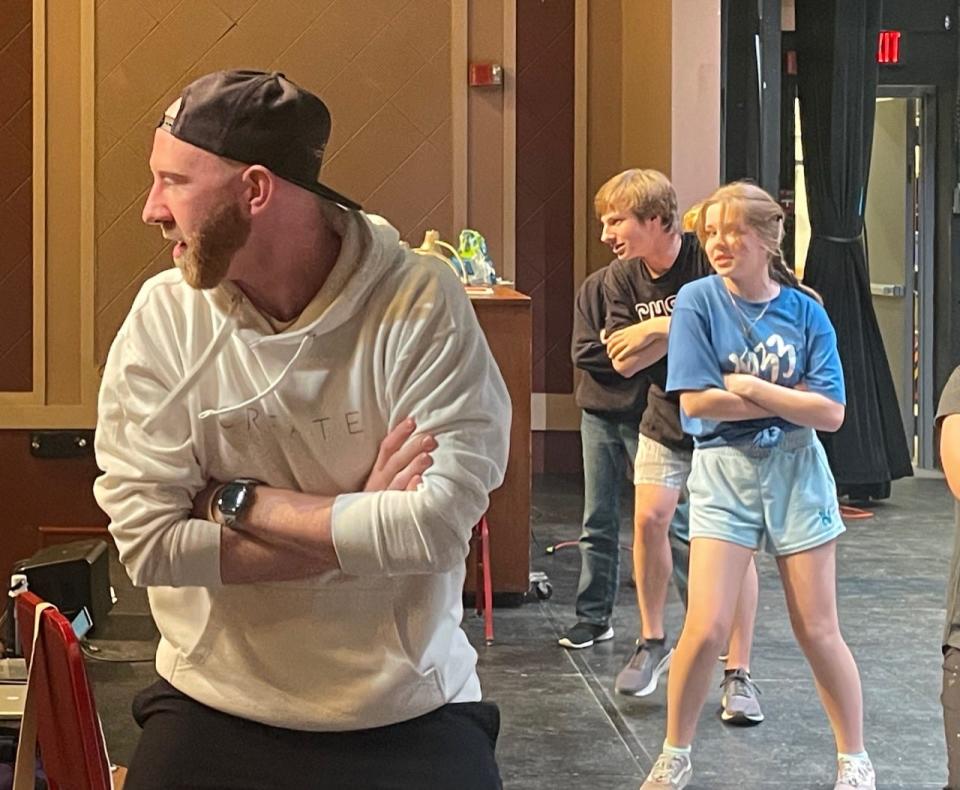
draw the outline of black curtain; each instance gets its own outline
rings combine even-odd
[[[846,419],[838,433],[821,435],[840,493],[859,499],[888,497],[892,480],[912,474],[911,459],[899,412],[895,390],[872,303],[863,243],[863,215],[873,133],[877,80],[876,48],[881,19],[881,0],[804,0],[796,3],[796,33],[799,94],[804,166],[812,238],[806,259],[804,281],[820,293],[837,333],[847,395]]]
[[[721,28],[723,57],[722,98],[722,180],[727,182],[748,178],[760,184],[761,140],[761,128],[756,39],[760,32],[760,22],[757,0],[725,0],[722,4]]]

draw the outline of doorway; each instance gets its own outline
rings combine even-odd
[[[865,214],[865,238],[872,299],[893,379],[903,424],[915,467],[934,468],[933,438],[932,346],[933,332],[933,213],[935,106],[933,90],[915,86],[879,86],[870,170],[867,184]]]
[[[931,469],[935,466],[933,439],[934,405],[933,378],[933,271],[936,98],[933,86],[901,86],[883,85],[878,87],[872,154],[865,201],[865,242],[873,305],[894,383],[901,417],[915,467]],[[810,234],[805,192],[798,105],[795,101],[795,210],[794,251],[798,276],[802,276]]]

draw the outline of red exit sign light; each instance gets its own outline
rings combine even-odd
[[[894,30],[882,30],[879,34],[878,41],[877,62],[881,64],[896,64],[900,63],[900,48],[901,32]]]

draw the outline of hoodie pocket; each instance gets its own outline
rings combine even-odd
[[[254,585],[235,589],[234,594],[218,602],[217,618],[222,624],[207,671],[223,679],[229,678],[249,689],[248,700],[269,700],[269,711],[250,712],[256,719],[283,722],[282,726],[316,728],[316,722],[347,722],[347,728],[376,726],[417,716],[446,703],[439,669],[428,665],[421,671],[415,658],[425,655],[433,628],[413,629],[412,642],[401,637],[394,607],[404,608],[393,579],[381,578],[308,589],[277,585]]]

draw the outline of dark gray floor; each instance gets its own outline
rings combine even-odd
[[[480,653],[480,672],[486,697],[499,703],[504,720],[497,754],[507,789],[552,790],[558,787],[635,790],[659,750],[665,728],[665,688],[642,700],[615,697],[612,682],[629,653],[639,625],[633,590],[623,583],[615,617],[616,639],[585,651],[566,651],[555,644],[560,633],[571,624],[579,560],[576,548],[545,556],[545,546],[578,536],[582,499],[578,479],[546,477],[534,481],[532,568],[547,571],[555,591],[550,601],[496,611],[496,644],[483,647],[481,621],[468,613],[464,626]],[[892,498],[876,507],[873,520],[851,522],[841,542],[839,572],[841,623],[860,665],[865,692],[867,745],[878,771],[878,788],[942,788],[945,762],[939,703],[939,646],[943,615],[943,593],[952,538],[953,503],[941,479],[914,479],[895,483]],[[761,594],[753,666],[767,720],[761,726],[745,730],[725,727],[717,717],[716,692],[702,715],[694,752],[695,774],[693,790],[832,789],[833,742],[807,667],[792,638],[774,562],[764,555],[760,561]],[[89,663],[111,753],[118,762],[129,761],[138,731],[129,714],[130,699],[152,676],[152,663]],[[127,640],[98,642],[104,658],[150,657],[150,642]],[[145,603],[133,596],[123,596],[112,617],[130,618],[117,632],[129,636]],[[668,626],[675,634],[683,615],[675,594],[669,603]],[[622,542],[630,543],[629,525],[625,522]]]
[[[642,700],[619,697],[612,692],[613,679],[628,656],[639,627],[634,590],[622,583],[615,619],[616,639],[583,651],[566,651],[555,644],[560,633],[571,624],[579,560],[576,548],[545,556],[544,546],[577,536],[581,501],[579,486],[569,479],[545,478],[535,484],[533,568],[547,571],[555,589],[550,601],[496,612],[496,645],[480,649],[480,672],[486,696],[500,703],[504,722],[498,753],[506,787],[539,790],[564,786],[635,790],[659,751],[665,728],[665,688]],[[861,668],[865,697],[866,738],[881,788],[941,788],[946,777],[939,695],[940,638],[944,613],[943,594],[952,539],[953,505],[942,479],[915,479],[894,483],[893,498],[876,506],[874,519],[849,522],[839,552],[839,591],[842,629]],[[695,777],[691,789],[832,788],[835,747],[808,668],[791,635],[776,567],[770,556],[759,559],[761,592],[752,671],[761,688],[766,722],[751,729],[730,728],[719,722],[716,691],[701,718],[694,750]],[[670,597],[667,627],[677,631],[683,617],[678,598]],[[465,624],[474,644],[482,644],[480,623],[469,616]],[[630,529],[625,525],[622,542],[629,543]]]

